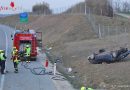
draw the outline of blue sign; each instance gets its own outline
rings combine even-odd
[[[28,18],[28,13],[25,12],[20,14],[20,18]]]
[[[24,23],[28,22],[28,13],[24,12],[25,13],[20,13],[19,18],[20,16],[20,22]]]

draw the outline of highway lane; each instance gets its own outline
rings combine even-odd
[[[5,25],[0,25],[0,49],[5,50],[7,57],[7,62],[10,58],[10,54],[11,55],[10,53],[12,44],[12,42],[10,38],[12,37],[10,37],[13,31],[13,29],[9,27],[3,26]],[[5,75],[0,75],[0,90],[3,90],[5,78]],[[8,69],[7,67],[6,69]],[[7,63],[6,64],[7,66]]]
[[[33,75],[30,71],[25,69],[23,66],[19,65],[19,72],[18,74],[14,73],[13,64],[10,60],[11,56],[12,45],[11,34],[15,31],[12,28],[0,25],[0,49],[4,49],[5,51],[6,47],[8,49],[7,52],[7,56],[8,56],[6,65],[7,69],[9,72],[4,75],[4,80],[3,77],[0,73],[0,90],[56,90],[56,89],[52,81],[48,75],[42,76]],[[39,59],[35,62],[31,62],[29,65],[31,68],[36,67],[42,66],[41,62],[46,59],[42,58],[37,58]],[[7,34],[7,37],[8,39],[6,43],[6,38],[5,34]],[[1,31],[4,30],[5,32]]]

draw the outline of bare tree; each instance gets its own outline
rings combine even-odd
[[[123,3],[123,12],[126,13],[130,12],[130,3],[128,3],[127,1]]]
[[[32,9],[33,13],[42,14],[49,15],[47,14],[52,14],[52,12],[50,8],[48,3],[43,2],[42,4],[38,4],[34,5]]]
[[[114,1],[114,6],[116,11],[119,12],[121,12],[121,1],[119,0],[115,2]]]
[[[86,3],[87,5],[91,10],[94,9],[94,13],[100,15],[100,14],[103,15],[112,17],[113,15],[113,8],[110,1],[108,0],[86,0]]]

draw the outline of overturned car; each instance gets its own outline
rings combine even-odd
[[[127,57],[130,53],[130,50],[129,52],[128,48],[120,47],[120,49],[119,50],[111,51],[105,51],[105,49],[101,49],[100,48],[99,53],[95,54],[97,53],[94,53],[89,56],[88,57],[89,62],[93,64],[100,64],[104,62],[107,63],[117,62],[122,60]]]

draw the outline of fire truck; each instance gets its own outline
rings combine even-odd
[[[13,41],[13,46],[16,47],[20,54],[21,61],[22,60],[24,60],[25,56],[24,58],[25,55],[24,54],[26,45],[29,45],[31,48],[31,55],[30,53],[31,60],[36,60],[37,56],[37,47],[36,32],[33,30],[25,30],[27,31],[16,30],[14,34]]]

